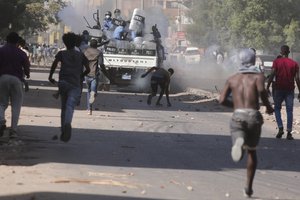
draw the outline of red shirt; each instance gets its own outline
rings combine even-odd
[[[282,90],[289,90],[287,91],[294,90],[295,88],[295,83],[294,85],[296,73],[298,73],[299,69],[298,63],[289,58],[283,57],[275,60],[274,60],[272,68],[275,70],[275,89]]]

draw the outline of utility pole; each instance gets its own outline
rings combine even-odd
[[[182,22],[181,11],[181,5],[182,5],[181,3],[180,5],[180,0],[177,0],[178,12],[178,31],[181,31],[181,22],[182,24],[181,20]],[[182,3],[182,1],[181,2]]]
[[[144,0],[141,0],[141,9],[144,10]]]

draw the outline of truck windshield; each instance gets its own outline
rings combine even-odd
[[[199,51],[197,50],[188,50],[188,52],[187,50],[185,54],[188,55],[199,55]]]

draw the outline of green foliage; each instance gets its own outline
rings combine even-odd
[[[4,37],[10,31],[22,32],[25,34],[32,34],[39,31],[45,31],[48,27],[49,24],[57,23],[59,20],[57,14],[65,5],[64,0],[8,0],[10,1],[4,0],[0,0],[0,19],[1,17],[0,26],[0,37]]]
[[[195,23],[189,27],[187,31],[190,40],[202,47],[207,47],[213,44],[217,44],[227,48],[253,47],[257,49],[270,50],[278,49],[279,46],[285,43],[295,49],[300,50],[299,42],[300,36],[299,32],[300,14],[300,0],[289,0],[287,1],[277,0],[200,0],[194,5],[190,15]]]
[[[286,44],[290,46],[292,50],[295,49],[300,49],[299,46],[299,35],[298,37],[299,31],[299,21],[293,20],[292,20],[290,24],[286,25],[285,29],[284,30],[284,34],[286,37]]]

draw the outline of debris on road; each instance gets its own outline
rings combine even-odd
[[[189,191],[193,191],[193,187],[191,186],[187,186],[187,188]]]

